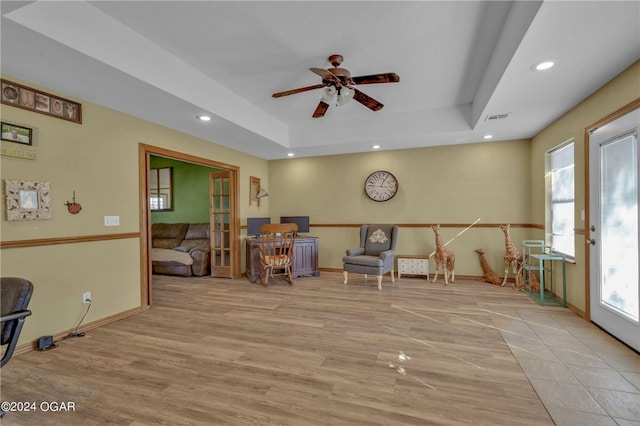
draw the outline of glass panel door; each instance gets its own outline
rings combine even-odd
[[[231,198],[232,194],[231,188],[233,187],[231,180],[232,176],[230,172],[211,173],[210,195],[211,199],[211,275],[215,277],[226,277],[231,278],[233,271],[232,266],[234,249],[233,251],[234,238],[232,238],[234,212],[232,207],[233,205]]]
[[[587,243],[590,247],[590,300],[591,320],[636,350],[640,350],[640,294],[638,281],[639,277],[638,174],[638,153],[637,130],[640,125],[640,110],[636,110],[592,132],[589,139],[590,153],[590,233]]]

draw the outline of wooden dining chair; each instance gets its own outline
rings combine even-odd
[[[289,223],[285,224],[263,224],[260,228],[260,235],[255,246],[259,253],[259,257],[261,266],[259,275],[260,281],[263,286],[268,286],[269,277],[280,275],[285,277],[291,286],[293,284],[291,271],[293,255],[294,245],[298,227],[296,223]]]

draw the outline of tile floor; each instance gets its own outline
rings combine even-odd
[[[595,425],[599,426],[614,425],[640,425],[640,355],[594,325],[585,321],[566,309],[550,307],[543,312],[522,311],[517,318],[496,313],[495,323],[554,421],[558,425]]]

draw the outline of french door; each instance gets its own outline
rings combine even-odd
[[[210,195],[211,205],[210,209],[211,259],[211,276],[233,278],[236,247],[235,213],[235,202],[234,193],[235,183],[233,182],[234,174],[228,171],[211,173],[210,178]]]
[[[638,130],[640,126],[640,109],[637,108],[589,132],[589,225],[587,241],[590,266],[589,276],[590,288],[590,315],[592,321],[636,350],[640,351],[640,318],[639,263],[639,232],[638,201],[639,195],[638,172],[639,155],[638,146]]]

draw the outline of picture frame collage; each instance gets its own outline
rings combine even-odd
[[[82,104],[38,90],[21,85],[4,79],[0,79],[1,88],[0,89],[0,103],[59,118],[65,120],[81,124],[82,122]]]

